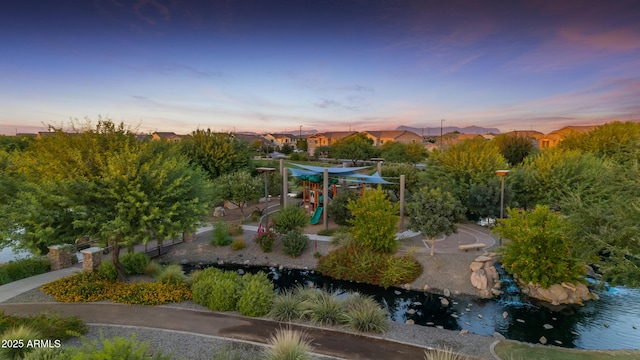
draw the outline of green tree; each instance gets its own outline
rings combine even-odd
[[[288,155],[292,153],[293,152],[293,148],[292,146],[288,144],[285,144],[281,147],[280,152],[286,155]]]
[[[505,270],[511,274],[516,274],[521,282],[527,283],[531,282],[546,288],[554,284],[559,284],[563,282],[576,283],[584,281],[585,269],[584,262],[572,253],[573,245],[567,237],[567,224],[561,216],[551,211],[548,206],[538,206],[534,209],[529,211],[521,211],[513,209],[508,209],[508,218],[499,220],[498,225],[494,231],[504,238],[508,239],[503,252],[502,262]]]
[[[505,169],[507,165],[506,161],[500,152],[495,142],[488,141],[477,137],[449,147],[444,153],[436,152],[430,155],[428,165],[422,177],[422,185],[433,187],[440,187],[443,191],[448,192],[460,200],[465,207],[470,208],[469,198],[471,185],[486,183],[491,179],[496,177],[495,171],[499,169]]]
[[[118,270],[120,277],[124,277],[123,269],[119,261],[119,253],[122,246],[132,248],[135,244],[146,243],[154,239],[158,241],[160,249],[164,240],[177,238],[180,234],[194,230],[197,223],[203,219],[209,211],[211,198],[210,185],[204,172],[192,166],[184,156],[171,144],[159,142],[149,142],[139,151],[128,149],[109,155],[106,159],[106,167],[99,178],[78,182],[86,190],[77,207],[80,219],[74,221],[74,226],[83,233],[95,237],[112,246],[112,259]]]
[[[129,247],[155,239],[161,244],[163,240],[177,237],[181,233],[194,230],[195,225],[209,211],[210,187],[203,172],[195,169],[173,144],[158,142],[139,143],[135,139],[135,135],[122,124],[117,125],[110,121],[101,119],[94,127],[85,127],[79,133],[67,134],[58,130],[53,136],[36,141],[22,154],[20,170],[25,180],[20,196],[23,201],[12,211],[15,224],[24,230],[13,234],[18,241],[42,248],[51,243],[70,242],[81,237],[87,236],[113,246],[113,261],[122,277],[124,272],[119,261],[119,251],[122,246]]]
[[[257,201],[264,192],[264,186],[259,177],[252,177],[248,171],[240,171],[223,175],[214,181],[214,199],[218,202],[226,200],[239,208],[243,217],[245,216],[244,209],[248,203]]]
[[[640,139],[640,123],[636,122],[613,122],[596,127],[594,130],[584,133],[576,133],[567,137],[559,144],[559,148],[565,150],[577,150],[584,152],[591,153],[599,157],[611,159],[618,163],[634,162],[637,157]]]
[[[296,142],[296,148],[299,150],[304,151],[308,151],[308,143],[307,139],[298,139]]]
[[[383,164],[381,176],[389,180],[392,184],[386,184],[382,185],[383,190],[391,191],[395,199],[399,199],[400,193],[400,176],[405,174],[405,189],[408,194],[417,189],[419,181],[419,176],[418,178],[419,171],[416,167],[405,164],[394,163],[396,164]]]
[[[421,143],[417,142],[413,142],[406,145],[405,152],[405,162],[414,165],[422,161],[428,157],[429,152]]]
[[[381,147],[381,155],[385,160],[385,162],[394,163],[402,163],[406,162],[406,145],[403,143],[391,141],[384,143]]]
[[[358,133],[339,140],[330,145],[330,149],[331,157],[335,159],[350,159],[355,167],[357,165],[358,161],[367,160],[379,154],[378,149],[373,146],[373,140],[367,137],[365,133]]]
[[[464,216],[465,209],[460,202],[449,193],[441,191],[441,188],[434,188],[424,187],[412,195],[411,201],[406,204],[407,217],[409,221],[408,228],[415,231],[420,231],[427,239],[431,239],[431,256],[433,256],[435,251],[435,237],[442,234],[449,235],[457,231],[456,225]]]
[[[398,213],[399,209],[398,204],[391,203],[386,194],[379,188],[378,189],[366,191],[362,197],[355,201],[348,201],[347,207],[353,217],[349,221],[352,226],[350,232],[356,242],[361,245],[366,246],[376,251],[392,253],[397,249],[398,244],[395,239],[397,230],[397,225],[399,218]]]
[[[349,201],[354,202],[359,198],[359,193],[348,189],[344,189],[337,194],[328,205],[327,209],[327,213],[330,218],[332,218],[335,223],[339,225],[349,225],[349,220],[353,217],[350,211],[347,206]]]
[[[217,133],[213,132],[209,129],[206,130],[198,129],[189,136],[181,141],[180,144],[183,152],[191,162],[191,163],[201,167],[209,176],[212,180],[224,174],[249,169],[250,164],[253,154],[251,147],[245,142],[236,138],[230,133]]]
[[[33,139],[28,137],[8,136],[0,135],[0,150],[3,150],[7,152],[18,151],[22,151],[26,149],[29,144]]]
[[[521,163],[528,156],[536,151],[534,144],[535,139],[524,136],[513,136],[502,134],[497,136],[494,140],[497,144],[500,152],[506,160],[511,166],[515,166]]]
[[[501,179],[496,176],[496,177],[483,184],[472,184],[470,190],[469,207],[468,211],[479,218],[498,217],[500,213],[501,193]],[[504,202],[506,207],[510,202],[510,187],[507,183],[505,186],[505,195]]]

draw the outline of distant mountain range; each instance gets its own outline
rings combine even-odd
[[[488,134],[486,133],[501,134],[500,130],[497,128],[489,128],[474,126],[470,126],[462,128],[450,126],[446,126],[441,129],[443,134],[456,131],[466,134]],[[396,128],[396,130],[401,130],[410,131],[415,133],[419,135],[432,136],[439,136],[441,131],[440,127],[433,127],[417,128],[403,125]]]

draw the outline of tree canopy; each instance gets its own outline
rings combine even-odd
[[[77,238],[88,237],[113,246],[113,259],[122,277],[124,273],[117,257],[122,246],[128,247],[154,239],[160,241],[176,237],[181,233],[194,230],[196,223],[208,213],[211,195],[209,183],[203,171],[192,166],[173,144],[158,142],[137,142],[133,134],[123,124],[117,125],[107,120],[100,120],[94,128],[84,128],[82,132],[69,134],[59,131],[52,136],[33,142],[21,155],[18,169],[25,180],[20,186],[13,209],[9,214],[10,224],[22,230],[10,232],[10,237],[23,247],[44,249],[48,245],[74,242]]]
[[[211,180],[215,179],[224,174],[235,172],[241,170],[249,170],[253,153],[251,146],[241,140],[236,138],[230,133],[216,133],[209,130],[196,129],[191,135],[179,142],[183,152],[187,157],[191,163],[202,168],[208,175]]]
[[[360,161],[367,160],[378,155],[379,153],[378,149],[373,146],[373,141],[364,133],[358,133],[339,140],[330,145],[330,153],[332,158],[339,159],[347,159],[352,161],[354,166]]]
[[[449,192],[444,192],[439,188],[434,188],[424,187],[412,195],[411,201],[406,204],[407,217],[409,221],[408,228],[415,231],[420,231],[427,239],[431,239],[432,244],[431,249],[431,255],[434,256],[435,242],[435,237],[442,234],[449,235],[457,231],[456,223],[463,219],[465,210],[464,206],[454,197]]]

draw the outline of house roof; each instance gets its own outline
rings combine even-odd
[[[390,138],[394,139],[398,137],[407,133],[408,133],[408,131],[402,130],[385,130],[381,131],[364,131],[374,137],[379,139],[386,138]],[[412,133],[413,134],[414,134],[419,137],[419,135]]]
[[[354,131],[344,131],[342,132],[329,132],[319,133],[311,136],[309,137],[314,137],[323,136],[329,139],[336,139],[336,140],[344,138],[352,135],[358,133]]]
[[[505,135],[512,136],[516,136],[532,138],[538,139],[544,136],[544,133],[538,131],[530,130],[516,130],[505,133]]]

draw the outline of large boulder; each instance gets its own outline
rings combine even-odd
[[[470,277],[470,280],[473,286],[477,289],[482,290],[486,290],[487,288],[487,284],[488,280],[485,271],[481,269],[480,269],[473,272]]]
[[[214,209],[213,216],[216,217],[221,217],[226,216],[226,211],[224,207],[219,206]]]

